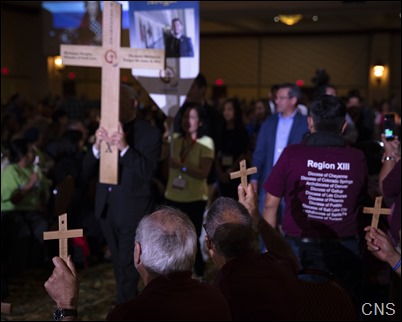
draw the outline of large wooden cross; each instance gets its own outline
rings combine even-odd
[[[68,253],[68,238],[83,237],[83,229],[67,230],[67,214],[63,214],[59,216],[59,231],[51,231],[43,233],[44,240],[59,239],[59,255],[63,260],[67,261]]]
[[[371,227],[377,228],[378,226],[379,219],[380,215],[390,215],[392,211],[388,208],[381,208],[383,196],[377,196],[375,200],[375,204],[374,208],[372,207],[364,207],[363,209],[363,213],[368,213],[373,215],[372,218]]]
[[[244,190],[247,190],[247,176],[253,174],[257,172],[257,168],[256,167],[248,168],[247,170],[246,166],[246,162],[244,159],[240,161],[240,169],[239,171],[230,173],[230,178],[233,179],[237,178],[241,178],[241,183]]]
[[[93,67],[102,67],[101,114],[101,125],[107,130],[110,135],[118,129],[119,115],[120,73],[120,68],[130,68],[157,69],[162,70],[164,67],[164,50],[152,49],[144,49],[126,48],[120,47],[121,31],[121,5],[113,1],[104,1],[102,31],[102,46],[62,45],[60,50],[63,64],[67,65]],[[106,142],[102,142],[101,148],[99,181],[103,183],[112,184],[117,184],[118,178],[118,148],[113,148]]]

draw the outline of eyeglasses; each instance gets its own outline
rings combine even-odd
[[[277,99],[282,99],[280,100],[289,99],[291,98],[288,96],[277,96]]]

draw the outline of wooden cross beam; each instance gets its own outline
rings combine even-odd
[[[372,227],[377,228],[378,226],[379,219],[380,215],[390,215],[392,211],[388,208],[381,208],[383,196],[380,196],[375,198],[375,206],[374,208],[370,207],[364,207],[363,209],[363,213],[368,213],[373,215],[371,225]]]
[[[120,47],[121,31],[121,5],[114,1],[104,1],[102,32],[102,46],[61,45],[61,50],[62,61],[64,65],[82,66],[91,67],[102,67],[101,114],[101,126],[105,128],[110,135],[118,129],[119,115],[120,73],[120,68],[125,68],[129,69],[133,68],[154,69],[164,70],[164,50],[154,49],[144,49],[126,48]],[[113,184],[117,184],[118,178],[118,149],[110,147],[107,142],[102,142],[100,154],[100,166],[99,181],[102,183]]]
[[[1,313],[4,314],[10,314],[12,309],[12,305],[9,303],[7,303],[1,302]]]
[[[247,175],[249,175],[253,174],[257,172],[257,168],[255,167],[250,168],[246,169],[246,162],[244,159],[240,161],[240,169],[239,171],[230,173],[230,178],[233,179],[237,178],[241,178],[241,183],[245,191],[247,188]]]
[[[59,230],[57,231],[43,232],[44,240],[59,239],[59,255],[63,260],[67,261],[68,253],[68,238],[83,237],[83,229],[67,230],[67,214],[63,214],[59,216]]]

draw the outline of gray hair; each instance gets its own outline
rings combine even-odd
[[[197,237],[194,225],[186,214],[177,209],[167,206],[163,206],[153,213],[144,217],[140,222],[136,232],[135,242],[141,243],[141,261],[146,269],[157,274],[168,274],[173,272],[186,271],[191,271],[194,265],[197,247]]]
[[[211,206],[206,217],[205,229],[207,234],[215,246],[218,252],[226,258],[233,258],[243,254],[253,249],[253,233],[251,221],[251,218],[247,209],[242,204],[235,200],[227,197],[219,197]]]

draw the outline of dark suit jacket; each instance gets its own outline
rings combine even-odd
[[[273,114],[266,119],[262,124],[258,135],[255,149],[253,155],[252,162],[252,166],[257,167],[257,173],[252,175],[251,179],[259,180],[258,181],[259,201],[260,211],[262,211],[265,198],[265,191],[262,186],[272,170],[273,164],[276,133],[279,119],[278,114]],[[287,145],[293,144],[301,142],[304,136],[309,130],[308,128],[307,117],[298,112],[297,112],[294,118],[294,120],[288,139]]]
[[[193,44],[192,46],[191,38],[187,37],[183,35],[179,38],[178,39],[172,36],[173,35],[168,35],[165,40],[165,51],[166,57],[193,57],[194,55]]]
[[[126,133],[126,138],[129,148],[123,157],[119,157],[119,170],[118,185],[113,185],[105,184],[98,182],[96,187],[95,208],[95,214],[98,219],[101,215],[107,203],[117,211],[120,217],[115,219],[117,223],[122,224],[134,220],[139,220],[144,213],[142,211],[144,199],[152,198],[152,180],[156,170],[160,155],[161,141],[161,135],[160,130],[143,120],[137,119],[132,123],[132,127]],[[99,160],[95,158],[91,148],[84,158],[83,168],[87,176],[94,174],[99,172]]]

